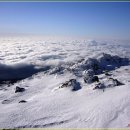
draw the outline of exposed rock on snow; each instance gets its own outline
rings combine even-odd
[[[104,72],[105,71],[115,70],[115,69],[120,67],[122,66],[129,65],[130,61],[128,58],[122,58],[118,56],[114,56],[109,54],[103,53],[97,56],[92,58],[88,58],[88,59],[78,64],[75,64],[75,65],[71,67],[74,73],[77,71],[81,72],[82,71],[87,70],[85,71],[90,70],[91,70],[92,74],[94,73],[95,74],[100,74]]]
[[[24,92],[25,90],[25,88],[20,87],[16,86],[16,88],[15,93],[20,92]]]
[[[83,75],[84,77],[84,82],[87,83],[99,82],[99,80],[98,76],[96,76],[94,75],[94,71],[91,69],[87,70],[89,71],[84,71]]]
[[[102,89],[109,88],[117,86],[124,85],[124,84],[119,81],[118,80],[113,78],[111,78],[107,79],[105,82],[101,82],[95,85],[94,89]]]
[[[20,103],[26,103],[28,101],[22,100],[20,101],[18,102]]]
[[[116,79],[110,78],[109,78],[113,83],[114,86],[116,86],[125,85]]]
[[[81,89],[80,83],[75,80],[77,79],[69,79],[71,80],[67,81],[60,86],[59,88],[70,87],[72,91],[76,91],[80,89]]]
[[[84,82],[89,84],[95,82],[99,82],[99,80],[98,76],[91,76],[93,77],[89,76],[91,77],[84,77]]]
[[[71,80],[72,90],[72,91],[76,91],[80,89],[81,89],[80,83],[78,82],[74,79],[75,80]]]
[[[100,83],[96,84],[96,85],[93,89],[93,90],[98,89],[105,89],[106,87],[103,83]]]
[[[99,82],[99,80],[98,76],[93,76],[92,81],[93,82]]]

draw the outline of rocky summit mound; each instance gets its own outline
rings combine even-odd
[[[85,60],[80,63],[76,64],[73,66],[71,68],[74,73],[77,74],[77,71],[79,71],[92,70],[94,74],[100,74],[104,72],[104,71],[108,71],[115,70],[117,68],[122,67],[120,66],[125,66],[130,64],[130,62],[129,58],[124,58],[123,56],[123,58],[116,55],[112,55],[104,53],[99,54],[98,56],[91,58],[89,58]],[[80,74],[79,72],[78,74]]]

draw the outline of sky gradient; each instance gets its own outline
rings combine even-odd
[[[83,36],[95,38],[113,38],[126,39],[130,39],[130,2],[11,2],[0,2],[0,34],[9,34],[13,33],[18,34],[22,33],[23,34],[32,34],[63,36]]]

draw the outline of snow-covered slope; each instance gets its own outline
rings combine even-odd
[[[121,128],[127,128],[128,124],[130,124],[130,78],[129,80],[130,72],[130,65],[129,61],[130,55],[130,42],[120,41],[97,41],[93,40],[73,41],[57,41],[53,42],[42,39],[21,38],[15,37],[17,38],[1,38],[0,41],[0,108],[0,128],[27,128],[34,127],[41,128],[45,127],[60,128],[106,128],[110,127]],[[91,80],[94,76],[98,76],[99,82],[95,82]],[[87,74],[91,71],[91,75]],[[101,84],[104,87],[100,87]],[[19,89],[16,91],[16,87]]]

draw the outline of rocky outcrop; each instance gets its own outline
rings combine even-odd
[[[94,88],[93,89],[93,90],[98,89],[105,89],[106,87],[103,83],[99,83],[97,84],[96,84]]]
[[[78,80],[74,79],[69,79],[71,80],[67,81],[60,86],[59,88],[62,88],[67,87],[71,88],[72,91],[76,91],[80,89],[81,89],[80,83],[76,81]]]
[[[117,86],[124,85],[124,84],[116,79],[112,78],[107,79],[105,82],[100,82],[97,84],[95,84],[95,88],[94,86],[93,90],[98,89],[102,89],[109,88]]]
[[[117,86],[124,85],[124,84],[116,79],[112,78],[109,78],[109,80],[111,80],[113,84],[113,86]]]
[[[108,71],[115,70],[115,69],[120,67],[123,66],[128,65],[130,64],[130,60],[127,58],[123,58],[115,55],[105,54],[107,53],[103,53],[99,54],[99,55],[92,58],[89,58],[85,60],[80,63],[76,64],[71,67],[70,67],[74,74],[77,74],[77,72],[81,72],[82,73],[84,71],[92,70],[95,75],[96,75],[104,73],[104,71]]]
[[[88,83],[99,82],[99,80],[98,76],[96,76],[94,75],[94,71],[91,69],[87,70],[89,71],[84,71],[83,76],[85,84],[86,83]]]
[[[16,88],[15,93],[20,92],[24,92],[25,90],[25,88],[20,87],[16,86]]]

